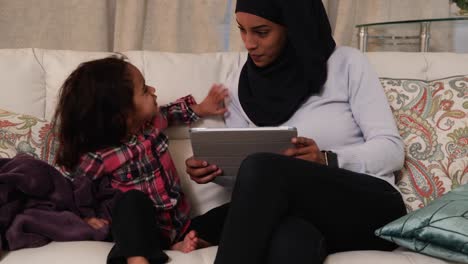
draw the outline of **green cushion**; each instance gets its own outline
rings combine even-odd
[[[392,222],[377,230],[376,235],[402,246],[420,253],[453,261],[468,263],[468,183],[460,187],[449,192],[443,196],[435,200],[427,206],[421,209],[412,212]]]

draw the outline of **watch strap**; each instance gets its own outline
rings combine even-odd
[[[338,161],[337,154],[331,151],[321,151],[324,153],[325,161],[327,166],[333,168],[339,168],[338,163]]]

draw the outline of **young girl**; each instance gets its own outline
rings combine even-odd
[[[161,132],[174,122],[192,123],[201,117],[224,114],[227,110],[221,105],[227,94],[226,89],[219,85],[213,85],[208,95],[200,104],[196,104],[192,96],[187,96],[167,105],[158,107],[154,88],[145,84],[145,80],[139,70],[131,64],[117,58],[105,58],[84,63],[74,70],[62,86],[56,111],[53,122],[57,129],[61,145],[57,153],[57,162],[66,176],[72,180],[76,203],[83,218],[90,226],[96,229],[106,228],[110,224],[115,245],[108,256],[108,263],[164,263],[168,258],[162,250],[171,249],[186,252],[209,245],[202,237],[213,243],[209,238],[219,236],[202,228],[212,223],[202,224],[203,217],[192,221],[189,217],[190,207],[182,190],[176,169],[168,150],[168,137]],[[109,186],[120,191],[115,203],[106,203],[116,192],[101,192]],[[110,217],[100,209],[111,208]]]

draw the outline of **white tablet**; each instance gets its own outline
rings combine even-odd
[[[207,161],[210,164],[215,164],[223,170],[223,176],[236,176],[241,163],[249,154],[260,152],[277,153],[281,153],[288,148],[293,146],[290,139],[297,136],[297,129],[294,127],[281,126],[283,127],[234,128],[190,128],[189,132],[194,156],[194,158]]]

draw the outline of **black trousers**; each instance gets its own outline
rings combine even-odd
[[[164,240],[159,228],[155,220],[155,210],[151,200],[143,192],[132,190],[123,194],[117,202],[112,212],[112,219],[111,228],[112,234],[115,244],[108,255],[107,264],[123,264],[127,263],[126,258],[133,256],[143,256],[147,258],[151,264],[155,264],[164,263],[168,260],[168,256],[162,250],[169,247],[169,241]]]
[[[143,256],[147,258],[151,264],[167,263],[169,257],[162,251],[170,248],[170,241],[168,241],[162,236],[156,220],[156,213],[152,201],[142,192],[133,190],[124,193],[116,203],[115,207],[112,212],[112,222],[111,227],[113,239],[115,243],[108,256],[107,261],[108,264],[121,264],[126,263],[127,258],[133,256]],[[223,224],[229,208],[229,203],[211,210],[200,216],[193,218],[187,231],[195,230],[202,239],[214,245],[218,245]]]
[[[225,222],[215,262],[216,264],[283,263],[322,263],[327,254],[343,251],[358,250],[392,250],[397,246],[374,235],[374,230],[407,213],[400,193],[385,181],[374,177],[341,169],[335,169],[314,163],[280,155],[262,153],[249,156],[241,165],[233,193],[229,212]]]
[[[167,263],[168,257],[162,250],[169,249],[170,245],[161,235],[155,219],[156,218],[154,208],[150,199],[142,192],[133,190],[123,194],[116,204],[115,208],[113,209],[112,234],[115,244],[108,255],[107,264],[121,264],[126,263],[127,258],[133,256],[143,256],[147,258],[151,264]],[[297,248],[297,244],[302,245],[304,241],[309,242],[317,231],[312,225],[302,219],[293,217],[287,217],[274,232],[271,249],[270,258],[270,263],[283,263],[279,257],[286,257],[287,254],[282,254],[290,251],[284,249],[288,247]],[[192,219],[191,224],[188,230],[195,230],[201,238],[213,245],[218,245],[223,227],[224,221],[228,212],[230,203],[228,203],[213,209],[202,215],[196,217]],[[296,257],[303,258],[296,254]]]

